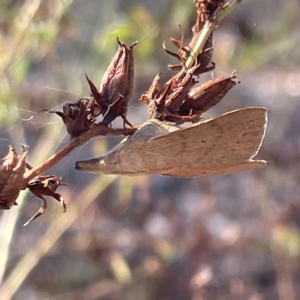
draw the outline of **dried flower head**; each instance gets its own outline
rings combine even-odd
[[[132,126],[126,118],[127,109],[128,103],[132,95],[134,84],[134,66],[133,47],[138,43],[136,42],[129,46],[117,39],[119,46],[118,50],[104,74],[98,91],[93,82],[87,77],[88,82],[91,90],[91,95],[94,97],[101,108],[101,112],[103,116],[102,124],[109,125],[113,120],[119,116],[121,116],[126,124]]]
[[[79,136],[84,132],[91,128],[95,122],[97,117],[101,113],[101,109],[95,100],[95,99],[82,98],[72,103],[66,103],[63,107],[63,112],[57,111],[48,111],[51,113],[55,113],[61,117],[63,121],[67,128],[68,133],[73,137]]]
[[[23,146],[23,153],[19,156],[13,147],[9,145],[9,152],[7,156],[2,159],[3,163],[0,167],[0,209],[10,209],[13,205],[17,205],[17,199],[21,190],[25,190],[27,188],[36,196],[43,200],[43,204],[37,213],[27,222],[23,225],[26,225],[34,219],[41,215],[47,207],[47,204],[44,196],[50,196],[62,203],[65,213],[66,207],[62,196],[54,191],[61,185],[61,177],[54,175],[40,175],[27,183],[24,177],[26,169],[33,169],[26,161],[28,152]]]
[[[17,205],[17,200],[20,190],[24,189],[23,186],[24,185],[23,180],[23,175],[25,172],[27,164],[26,159],[28,152],[24,146],[22,155],[17,154],[14,148],[10,144],[9,151],[6,157],[3,158],[3,163],[0,167],[0,209],[10,209],[13,205]]]
[[[216,78],[218,79],[208,81],[201,85],[195,86],[196,82],[195,76],[199,74],[200,65],[196,65],[188,70],[183,69],[175,75],[160,89],[159,80],[159,76],[157,75],[150,86],[149,91],[142,95],[140,99],[142,101],[148,105],[149,117],[158,119],[162,121],[166,120],[173,122],[194,122],[198,121],[202,113],[219,103],[228,91],[239,82],[239,81],[234,72],[233,72],[231,76]]]

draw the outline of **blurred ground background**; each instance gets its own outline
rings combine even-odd
[[[59,188],[68,205],[68,212],[62,215],[60,205],[54,200],[48,199],[48,208],[44,215],[25,228],[21,225],[39,209],[40,200],[23,192],[19,199],[19,206],[7,211],[0,211],[0,300],[19,299],[33,300],[152,299],[212,299],[287,300],[300,299],[300,187],[300,158],[299,46],[300,40],[299,1],[252,0],[245,1],[228,16],[215,33],[215,48],[213,60],[216,64],[215,77],[222,76],[236,70],[241,82],[218,105],[206,114],[207,118],[238,108],[250,106],[263,106],[269,109],[269,123],[266,137],[258,157],[269,162],[264,169],[236,174],[188,179],[155,176],[131,178],[95,175],[79,172],[74,169],[75,161],[101,154],[118,142],[118,138],[96,138],[77,150],[48,173],[63,176],[68,186]],[[10,143],[20,152],[22,143],[30,147],[29,162],[34,165],[41,162],[64,145],[68,138],[59,116],[36,112],[41,109],[61,109],[63,104],[89,94],[84,72],[95,82],[99,82],[116,49],[116,37],[129,44],[138,40],[135,50],[136,89],[130,105],[128,119],[136,126],[147,119],[147,107],[137,101],[141,94],[148,88],[155,74],[162,70],[165,80],[173,76],[166,68],[167,64],[174,62],[162,49],[161,45],[165,39],[170,49],[169,37],[180,38],[179,22],[185,29],[187,42],[196,16],[193,0],[109,0],[64,0],[50,1],[40,0],[16,1],[1,0],[0,8],[0,157],[5,157]],[[121,126],[123,122],[115,121],[114,126]]]

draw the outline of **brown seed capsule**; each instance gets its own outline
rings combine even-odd
[[[91,128],[95,122],[98,115],[100,114],[101,110],[99,106],[94,99],[90,99],[84,98],[72,103],[68,103],[63,106],[63,112],[55,111],[47,111],[51,113],[55,113],[61,117],[67,128],[68,133],[73,137],[79,136],[84,132]]]
[[[155,174],[183,177],[189,177],[201,175],[210,175],[236,172],[258,168],[264,166],[266,162],[261,160],[257,161],[252,160],[259,150],[264,137],[267,123],[267,110],[263,108],[246,108],[227,113],[219,117],[198,123],[186,129],[180,129],[176,126],[154,119],[149,120],[132,135],[124,140],[105,155],[100,157],[76,163],[76,169],[91,172],[99,172],[107,174],[116,174],[133,176]]]
[[[230,76],[222,77],[216,79],[208,81],[201,85],[195,87],[190,90],[185,102],[183,103],[178,112],[179,115],[184,116],[192,114],[192,115],[197,114],[200,118],[200,115],[219,103],[230,89],[240,82],[234,71]]]
[[[54,175],[40,175],[27,183],[23,178],[26,168],[31,169],[32,167],[25,161],[27,156],[28,152],[25,148],[22,154],[18,155],[13,147],[10,145],[8,155],[1,160],[5,160],[0,167],[0,209],[10,209],[13,205],[17,205],[17,199],[20,191],[28,188],[35,195],[43,200],[43,205],[39,210],[29,221],[24,224],[24,226],[34,219],[41,215],[47,207],[47,204],[44,196],[50,196],[62,203],[65,213],[66,207],[62,196],[55,192],[58,186],[61,185],[61,178]]]
[[[181,72],[171,78],[157,94],[154,99],[151,100],[148,105],[149,117],[163,121],[167,121],[180,123],[193,121],[194,117],[186,116],[179,116],[177,113],[178,108],[181,106],[187,95],[192,84],[192,76],[190,73],[186,73],[184,69]],[[150,100],[150,98],[147,99]]]
[[[161,121],[180,122],[197,122],[201,114],[217,104],[233,86],[240,82],[233,71],[231,76],[224,77],[209,81],[194,88],[193,87],[195,83],[194,72],[198,72],[199,65],[196,66],[188,70],[183,69],[175,75],[159,90],[159,74],[155,77],[150,87],[149,91],[141,96],[142,101],[148,104],[149,118],[155,118]]]
[[[166,106],[169,113],[173,114],[177,114],[178,109],[179,109],[183,102],[187,99],[190,88],[194,85],[193,80],[192,74],[189,72],[185,72],[184,68],[182,71],[172,78],[173,82],[172,81],[173,85],[172,94],[168,95],[167,102]]]
[[[119,48],[102,78],[101,84],[98,92],[95,86],[89,78],[87,77],[88,82],[90,86],[92,94],[101,108],[103,116],[102,124],[109,125],[116,117],[121,116],[126,124],[131,125],[126,118],[127,109],[128,103],[132,95],[134,84],[134,66],[133,47],[138,43],[136,42],[129,47],[118,39]]]
[[[10,209],[13,205],[17,205],[16,201],[18,197],[20,190],[24,189],[23,175],[25,172],[27,164],[26,163],[26,159],[28,152],[24,147],[22,155],[17,155],[15,150],[10,144],[9,148],[9,152],[7,156],[2,159],[4,163],[0,167],[0,209]]]
[[[158,81],[160,77],[156,76],[148,92],[142,95],[141,99],[148,104],[148,109],[150,118],[155,118],[164,121],[164,120],[174,122],[197,122],[201,114],[217,104],[233,86],[239,83],[234,71],[231,76],[224,77],[209,81],[197,87],[193,87],[195,83],[194,73],[198,71],[199,65],[196,66],[188,70],[183,69],[175,75],[164,85],[162,89],[158,91],[159,87]],[[155,93],[152,92],[153,89]]]

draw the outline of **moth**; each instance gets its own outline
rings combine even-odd
[[[155,174],[182,177],[190,177],[202,175],[212,175],[239,172],[263,167],[267,161],[251,159],[259,152],[265,134],[267,123],[267,108],[245,108],[232,111],[215,118],[199,122],[185,129],[181,129],[176,125],[154,119],[150,119],[145,123],[132,135],[126,138],[106,154],[102,156],[84,161],[77,161],[76,170],[133,176]]]

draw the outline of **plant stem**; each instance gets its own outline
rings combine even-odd
[[[30,170],[24,174],[24,190],[26,187],[28,182],[43,172],[49,169],[60,161],[72,152],[76,148],[80,146],[88,141],[94,137],[101,135],[103,136],[108,135],[118,135],[116,136],[125,135],[131,135],[137,130],[139,126],[129,128],[119,129],[115,129],[105,126],[101,124],[97,124],[97,125],[77,137],[73,137],[65,147],[56,153],[40,164]]]
[[[230,4],[226,7],[222,9],[217,10],[215,19],[212,21],[206,21],[197,40],[196,44],[186,62],[186,69],[190,69],[193,65],[197,56],[201,53],[204,46],[207,40],[211,34],[215,29],[228,14],[232,12],[235,7],[243,1],[241,0],[235,0],[234,2]]]

